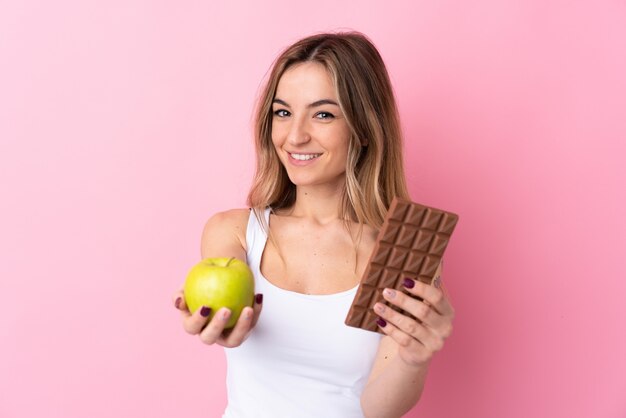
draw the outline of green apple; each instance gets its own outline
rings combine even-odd
[[[203,306],[211,308],[210,320],[220,308],[225,307],[231,310],[232,314],[225,328],[230,328],[234,326],[242,311],[245,306],[253,306],[254,298],[254,276],[247,264],[241,260],[233,258],[207,258],[192,267],[186,279],[184,287],[184,295],[187,306],[192,313]]]

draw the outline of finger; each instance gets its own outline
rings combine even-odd
[[[405,278],[403,284],[405,288],[409,293],[422,299],[432,306],[436,311],[443,315],[453,315],[453,310],[449,302],[445,297],[442,290],[435,287],[410,278]]]
[[[232,313],[229,308],[220,308],[213,316],[211,320],[201,331],[199,335],[202,341],[207,344],[214,344],[220,337]]]
[[[442,288],[442,281],[440,276],[436,276],[433,280],[432,284],[434,287],[438,289]]]
[[[374,311],[385,321],[392,324],[400,331],[401,331],[408,336],[420,342],[422,345],[435,348],[437,344],[437,338],[431,333],[429,329],[414,319],[401,314],[393,309],[379,302],[374,305]]]
[[[442,270],[443,266],[443,260],[441,260],[439,265],[435,273],[434,278],[431,284],[436,288],[441,288],[442,284],[441,279]]]
[[[194,335],[200,333],[201,331],[210,320],[212,311],[210,307],[202,307],[198,308],[194,313],[189,313],[189,311],[181,311],[181,315],[183,316],[183,326],[186,331],[190,334]]]
[[[397,343],[399,347],[405,349],[399,351],[399,356],[408,365],[420,367],[430,359],[433,353],[425,346],[407,334],[402,331],[393,324],[381,318],[377,322],[378,326],[385,334],[389,336]]]
[[[259,293],[260,294],[255,295],[255,299],[253,307],[254,311],[251,328],[252,327],[254,327],[258,321],[263,305],[263,294]]]
[[[185,298],[183,289],[182,288],[174,293],[173,298],[173,303],[176,309],[178,309],[181,313],[183,320],[191,316],[191,314],[188,309]]]
[[[253,314],[250,326],[248,328],[243,336],[240,341],[230,341],[230,335],[226,332],[222,333],[221,339],[218,339],[218,343],[227,346],[237,346],[241,344],[247,337],[258,321],[262,308],[263,298],[263,294],[256,294],[254,299],[253,306]]]
[[[409,313],[422,322],[432,328],[443,328],[448,321],[449,320],[436,311],[428,304],[414,297],[407,295],[402,292],[387,288],[382,291],[384,299],[403,310]]]
[[[381,316],[377,321],[377,325],[383,330],[385,334],[390,336],[399,345],[403,347],[408,347],[413,344],[417,343],[417,341],[406,333],[402,331],[392,323],[386,320]]]
[[[250,307],[244,307],[235,325],[230,332],[219,341],[220,345],[227,347],[234,347],[238,346],[242,343],[252,326],[252,322],[254,314],[254,309]]]
[[[182,290],[178,290],[174,295],[172,298],[172,302],[174,303],[174,307],[177,309],[181,310],[185,310],[187,309],[187,305],[185,302],[185,295]]]

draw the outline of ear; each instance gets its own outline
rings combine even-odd
[[[369,140],[366,138],[361,138],[360,141],[361,146],[363,147],[367,147],[369,144]]]

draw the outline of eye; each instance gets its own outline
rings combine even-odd
[[[272,113],[276,116],[281,117],[285,117],[289,115],[289,112],[283,109],[279,109],[275,111]]]
[[[328,112],[318,112],[315,116],[316,118],[324,120],[325,119],[333,119],[334,117],[334,115]]]

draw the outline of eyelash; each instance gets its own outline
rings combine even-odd
[[[281,115],[281,112],[285,112],[289,113],[287,111],[283,109],[280,109],[273,112],[274,115],[279,117],[283,117],[283,115]]]
[[[334,115],[332,113],[328,112],[318,112],[316,115],[316,116],[321,115],[327,115],[326,117],[318,118],[322,120],[333,119],[334,117]],[[283,109],[279,109],[275,111],[274,110],[273,114],[278,117],[286,117],[284,115],[280,116],[282,115],[279,113],[284,112],[289,113],[289,112]]]
[[[322,119],[333,119],[334,117],[334,115],[332,113],[328,112],[320,112],[315,116],[323,114],[328,115],[327,117],[321,118]]]

